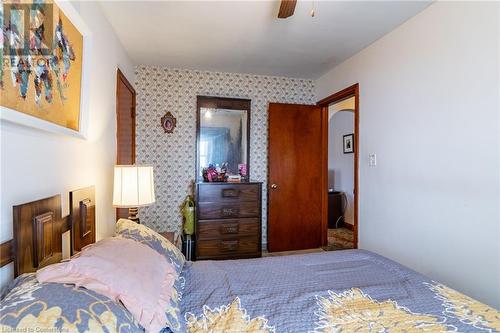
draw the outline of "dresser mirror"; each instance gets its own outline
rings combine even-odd
[[[239,99],[215,97],[197,96],[197,152],[196,177],[197,181],[208,181],[206,169],[211,166],[218,171],[219,178],[210,177],[210,181],[218,182],[226,180],[230,176],[242,175],[242,181],[249,180],[249,150],[250,128],[250,109],[251,101],[246,99]],[[205,177],[202,175],[205,168]]]

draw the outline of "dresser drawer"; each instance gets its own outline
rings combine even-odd
[[[236,259],[261,257],[261,212],[262,206],[261,183],[198,183],[196,193],[196,259],[203,260],[212,259],[216,260],[227,259]]]
[[[218,219],[241,218],[260,217],[260,211],[261,207],[259,202],[241,202],[237,203],[223,202],[216,202],[206,203],[200,202],[198,205],[198,220],[211,219]]]
[[[245,219],[236,219],[214,220],[202,220],[198,221],[197,232],[197,236],[198,240],[215,239],[219,239],[238,236],[253,236],[258,237],[260,233],[260,220],[257,218],[249,218]]]
[[[223,259],[241,257],[260,256],[260,248],[259,244],[260,240],[258,237],[239,237],[241,238],[205,240],[199,240],[197,243],[197,259],[211,258],[218,259]]]
[[[236,184],[226,184],[222,185],[216,184],[203,184],[199,186],[198,199],[199,202],[235,202],[256,201],[260,201],[260,186],[257,184],[243,184],[240,183]]]

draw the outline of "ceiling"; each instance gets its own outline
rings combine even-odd
[[[428,6],[430,1],[314,1],[315,17],[309,16],[313,2],[298,0],[295,15],[287,19],[277,19],[279,1],[110,1],[101,3],[102,8],[127,52],[135,64],[160,65],[169,67],[307,78],[316,78],[364,48]]]

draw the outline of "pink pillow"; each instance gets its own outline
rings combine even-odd
[[[121,301],[139,323],[144,327],[147,332],[158,332],[165,327],[167,320],[165,313],[169,306],[173,291],[173,285],[177,276],[175,269],[164,257],[147,246],[132,240],[118,237],[104,239],[86,248],[68,261],[48,266],[37,271],[37,278],[39,282],[47,282],[68,283],[84,287],[106,296],[116,301]]]

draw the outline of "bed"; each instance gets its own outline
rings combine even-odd
[[[175,283],[179,303],[169,309],[174,319],[162,332],[392,332],[500,332],[500,312],[379,255],[363,250],[340,251],[288,256],[238,260],[186,262]],[[3,293],[0,308],[0,331],[5,332],[26,330],[68,332],[143,332],[142,328],[124,306],[94,292],[70,284],[38,283],[33,273],[25,273],[16,278]]]

